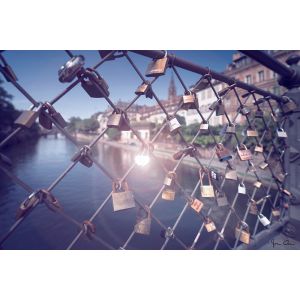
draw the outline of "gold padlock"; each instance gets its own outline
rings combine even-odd
[[[258,190],[262,185],[262,182],[261,181],[258,181],[254,182],[253,186],[254,184],[254,188],[255,186]]]
[[[214,189],[212,184],[211,181],[211,176],[209,171],[205,169],[201,168],[199,169],[200,183],[200,188],[201,196],[206,198],[210,198],[215,197]],[[207,174],[208,180],[208,185],[203,185],[203,181],[205,174]]]
[[[259,144],[257,146],[256,144],[254,151],[256,152],[263,153],[263,146]]]
[[[184,95],[183,95],[182,99],[183,103],[182,107],[185,109],[196,109],[198,107],[197,103],[197,99],[195,94],[190,91],[188,91],[188,93]]]
[[[258,136],[258,132],[254,129],[250,127],[251,128],[248,128],[246,133],[248,137],[257,137]]]
[[[203,202],[198,199],[194,198],[193,198],[190,205],[192,209],[193,209],[198,213],[200,212],[203,206]]]
[[[149,64],[146,73],[146,77],[157,77],[165,74],[165,73],[168,63],[167,51],[165,51],[165,55],[163,58],[155,59],[151,62]]]
[[[163,190],[162,195],[162,199],[170,201],[173,201],[175,198],[175,191],[173,189],[167,188]]]
[[[249,244],[250,242],[250,235],[249,230],[248,228],[242,229],[241,230],[240,226],[237,226],[235,229],[235,238],[240,240],[242,243]]]
[[[263,170],[267,168],[266,167],[268,166],[268,163],[264,161],[263,161],[259,164],[259,168]]]
[[[279,217],[280,215],[280,209],[276,208],[274,208],[273,210],[272,208],[272,213],[273,217]]]
[[[248,150],[245,144],[241,144],[240,146],[237,146],[237,152],[239,156],[242,161],[250,160],[252,159],[252,155],[250,151],[251,150]]]
[[[207,217],[205,220],[205,225],[204,225],[207,231],[207,232],[211,232],[215,230],[216,230],[216,228],[215,224],[211,219]]]

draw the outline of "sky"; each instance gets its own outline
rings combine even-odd
[[[68,83],[61,83],[58,79],[58,71],[63,64],[69,60],[69,56],[64,51],[44,50],[27,51],[6,51],[2,54],[15,72],[19,80],[19,84],[37,101],[50,101],[68,86]],[[109,85],[110,99],[114,102],[119,100],[130,101],[135,97],[134,90],[141,84],[141,80],[130,65],[126,58],[120,58],[113,61],[104,62],[97,70]],[[97,112],[104,111],[108,106],[104,98],[90,98],[79,84],[56,103],[55,107],[67,120],[74,115],[83,118],[87,118]],[[192,62],[219,72],[223,71],[232,59],[232,55],[237,51],[205,50],[201,50],[197,51],[193,50],[168,50],[168,53],[173,53],[177,56]],[[0,77],[4,82],[3,86],[13,97],[12,102],[17,109],[24,110],[29,108],[31,104],[11,83],[6,82],[1,73]],[[169,68],[165,76],[162,76],[154,83],[153,88],[159,99],[167,99],[168,88],[172,72]],[[97,51],[93,50],[71,51],[75,55],[82,54],[85,58],[85,67],[89,67],[93,66],[100,61],[100,57]],[[141,71],[143,75],[151,59],[129,52],[129,55]],[[200,77],[200,75],[177,68],[187,86],[194,84]],[[155,104],[155,100],[151,100],[141,96],[136,104],[146,104],[151,105]],[[177,78],[175,78],[177,90],[177,94],[182,94],[183,90]]]

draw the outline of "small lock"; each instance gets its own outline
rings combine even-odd
[[[259,153],[263,153],[263,149],[264,150],[262,145],[258,144],[257,146],[256,144],[254,151]]]
[[[276,180],[280,182],[281,183],[283,183],[287,174],[286,172],[285,174],[281,172],[281,173],[275,175]]]
[[[175,116],[171,118],[168,121],[169,130],[171,134],[173,134],[177,133],[179,129],[181,126],[179,122]]]
[[[163,190],[162,194],[162,198],[163,200],[172,201],[175,199],[175,190],[174,190],[170,188],[167,188]]]
[[[85,235],[90,239],[92,239],[92,235],[96,233],[96,228],[94,224],[89,220],[85,220],[84,222],[83,220],[82,226],[82,230]]]
[[[251,112],[250,108],[246,106],[242,106],[240,110],[240,113],[244,116],[248,116]]]
[[[222,143],[218,143],[216,146],[216,153],[218,157],[221,162],[227,161],[233,158],[232,157],[232,156],[227,148],[225,148],[225,147]]]
[[[228,167],[226,167],[225,174],[225,178],[231,180],[235,180],[235,182],[238,178],[237,177],[237,171]]]
[[[51,210],[55,212],[58,210],[56,209],[61,209],[61,208],[60,204],[58,200],[52,193],[45,189],[43,189],[39,192],[41,192],[41,201],[43,201],[47,207]]]
[[[216,230],[216,228],[215,224],[211,219],[207,217],[206,219],[205,217],[205,225],[204,225],[207,231],[207,232],[211,232],[215,230]]]
[[[151,228],[151,217],[150,212],[148,209],[146,212],[144,208],[139,208],[137,215],[136,223],[134,227],[134,232],[139,234],[148,235],[150,234]]]
[[[208,122],[204,121],[200,124],[200,129],[201,131],[205,131],[208,130],[209,126]]]
[[[251,160],[252,159],[252,155],[250,151],[251,150],[248,150],[246,146],[244,145],[246,144],[242,144],[239,146],[237,146],[237,152],[239,157],[241,161]]]
[[[41,111],[39,115],[39,123],[45,128],[49,130],[52,129],[52,121],[50,117],[49,118],[49,114],[60,127],[65,128],[68,124],[64,119],[61,114],[57,112],[53,106],[48,102],[47,102],[43,104]],[[45,111],[48,110],[48,113]]]
[[[242,243],[249,244],[250,242],[250,234],[248,229],[242,229],[238,227],[236,227],[235,230],[235,238],[240,240]]]
[[[248,128],[246,132],[247,136],[250,137],[258,137],[258,133],[257,130],[250,128]]]
[[[281,211],[280,213],[280,209],[276,208],[275,208],[273,209],[272,210],[272,216],[275,217],[280,217]]]
[[[262,161],[259,165],[259,168],[263,170],[264,170],[268,167],[268,163],[266,161]]]
[[[197,104],[197,100],[195,94],[190,91],[189,90],[188,94],[183,95],[182,99],[183,103],[183,108],[188,109],[196,109],[198,107]]]
[[[10,66],[6,64],[6,65],[2,67],[0,64],[0,71],[8,82],[16,82],[18,79],[16,75],[11,67],[12,66]]]
[[[29,210],[33,208],[39,203],[40,203],[41,197],[41,193],[40,191],[36,191],[31,194],[22,202],[17,211],[16,216],[16,220],[18,220],[26,215]]]
[[[288,137],[286,132],[285,132],[283,128],[278,128],[277,130],[277,134],[278,138],[287,138]]]
[[[30,128],[35,122],[39,114],[37,111],[23,111],[20,116],[16,119],[14,123],[21,126],[28,128]]]
[[[216,110],[215,108],[216,116],[221,116],[225,114],[225,108],[223,102],[219,100],[217,103]]]
[[[173,238],[174,238],[174,230],[170,227],[168,227],[165,231],[165,238],[170,238],[168,239]]]
[[[257,188],[258,189],[262,186],[262,182],[261,181],[258,181],[254,182],[253,186]]]
[[[168,172],[168,173],[165,178],[164,181],[164,185],[168,186],[172,186],[176,177],[176,173],[174,172]]]
[[[106,82],[100,75],[97,71],[93,69],[87,68],[81,78],[81,85],[86,92],[87,92],[90,97],[95,98],[105,98],[109,96],[108,85]]]
[[[233,85],[227,86],[219,91],[218,94],[219,97],[223,97],[231,90],[237,85],[235,84],[231,84]]]
[[[126,113],[120,110],[116,110],[118,111],[114,111],[108,118],[107,125],[108,128],[115,128],[121,131],[130,131],[129,121],[128,117]]]
[[[81,55],[77,56],[74,56],[66,63],[62,66],[58,72],[59,77],[59,81],[63,83],[67,82],[71,82],[83,69],[84,61],[84,57]]]
[[[263,118],[264,116],[264,112],[260,109],[258,109],[255,113],[255,118]]]
[[[259,220],[263,226],[267,226],[271,224],[271,223],[264,215],[260,213],[259,215],[258,213],[258,218]]]
[[[241,194],[246,194],[246,188],[244,183],[240,183],[238,186],[238,193]]]
[[[214,189],[211,180],[211,175],[208,171],[201,168],[200,170],[199,168],[200,186],[200,192],[202,197],[206,198],[210,198],[215,197]],[[205,175],[207,175],[208,179],[208,184],[203,184],[203,180]]]
[[[247,172],[256,172],[256,168],[254,164],[250,161],[249,162],[249,166],[247,168]]]
[[[235,134],[236,132],[236,128],[234,124],[229,124],[226,129],[226,133],[229,134]]]
[[[93,165],[93,161],[88,155],[89,151],[90,153],[90,148],[86,145],[79,150],[79,151],[75,153],[71,159],[72,162],[74,162],[78,161],[83,165],[89,168]]]
[[[43,127],[48,130],[51,130],[52,128],[52,121],[49,116],[47,112],[46,113],[46,109],[42,108],[42,109],[39,115],[39,124]]]
[[[200,213],[201,209],[202,209],[204,204],[203,203],[203,202],[198,199],[194,198],[193,198],[190,205],[192,209],[196,211],[198,213]]]
[[[116,211],[128,209],[136,207],[135,206],[134,196],[133,193],[129,189],[127,182],[124,180],[121,185],[119,181],[114,181],[112,185],[112,194],[113,210]]]
[[[217,200],[217,204],[220,208],[221,207],[229,205],[227,198],[225,193],[221,191],[218,191],[216,192],[217,196],[216,194]]]
[[[153,61],[149,63],[146,73],[146,77],[157,77],[165,74],[167,66],[168,66],[168,61],[167,52],[165,52],[165,56],[162,58],[157,59],[153,59]]]
[[[145,82],[144,82],[139,86],[138,87],[135,92],[136,95],[144,95],[148,98],[153,98],[153,94],[152,92],[150,83],[147,81]]]

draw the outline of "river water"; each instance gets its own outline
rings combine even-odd
[[[70,158],[76,151],[76,147],[63,137],[48,136],[32,142],[15,146],[3,152],[13,160],[12,171],[34,189],[46,188],[70,165]],[[65,212],[81,222],[91,216],[111,191],[111,181],[104,173],[94,166],[87,168],[78,163],[72,170],[54,189],[53,193],[59,200]],[[65,249],[70,243],[78,232],[77,227],[43,205],[39,205],[7,240],[3,245],[3,249]],[[117,212],[113,212],[111,199],[94,221],[97,234],[116,249],[123,245],[132,231],[136,218],[136,209],[131,209]],[[162,186],[164,174],[160,164],[164,164],[170,169],[175,163],[165,160],[160,162],[152,161],[145,167],[135,167],[128,177],[128,182],[136,197],[139,201],[149,205]],[[0,237],[4,234],[14,222],[16,211],[21,202],[26,198],[27,192],[13,182],[0,169]],[[93,153],[102,165],[115,177],[121,177],[133,162],[134,154],[108,145],[99,144]],[[166,226],[172,226],[186,202],[178,191],[175,201],[165,201],[160,198],[152,211]],[[191,245],[195,236],[201,225],[201,219],[192,209],[188,208],[178,226],[175,232],[187,246]],[[150,237],[136,234],[129,244],[127,249],[160,249],[164,241],[160,234],[162,229],[153,219]],[[178,170],[178,179],[186,190],[191,193],[198,180],[198,170],[182,165]],[[216,224],[221,228],[229,208],[227,207],[218,208],[213,200],[204,201],[205,205],[202,211],[207,212],[210,206],[214,207],[212,215]],[[207,233],[205,228],[196,248],[201,249],[208,249],[212,247],[216,238],[216,232]],[[73,249],[106,249],[102,245],[83,236],[75,245]],[[233,215],[225,232],[226,239],[232,244],[234,227],[237,223],[237,218]],[[237,203],[237,212],[242,217],[246,207],[247,197],[240,194]],[[227,182],[225,190],[230,203],[237,188],[235,182]],[[170,240],[167,249],[183,249],[180,245],[174,240]],[[256,220],[256,216],[250,216],[247,221],[252,225]],[[265,194],[266,188],[261,188],[258,197]],[[221,242],[219,249],[227,249],[225,243]],[[199,196],[198,190],[195,196]]]

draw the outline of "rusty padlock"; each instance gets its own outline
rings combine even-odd
[[[225,146],[221,143],[217,143],[216,148],[216,153],[218,157],[221,162],[227,161],[233,158],[232,157],[232,156],[227,148],[225,148]]]
[[[163,200],[172,201],[175,199],[175,194],[176,194],[174,189],[169,188],[165,188],[162,192],[162,198]]]
[[[89,68],[87,68],[81,77],[81,85],[86,92],[87,92],[90,97],[95,98],[105,98],[109,96],[109,87],[107,83],[106,82],[96,70]]]
[[[150,234],[151,228],[151,217],[150,210],[147,206],[146,208],[139,207],[138,211],[137,212],[137,216],[136,223],[134,227],[134,232],[139,234],[148,235]]]
[[[55,212],[58,210],[56,209],[61,209],[61,206],[58,200],[52,193],[45,189],[42,189],[40,190],[41,194],[41,201],[43,201],[47,207],[51,210]]]
[[[16,220],[18,220],[23,217],[33,208],[40,203],[41,199],[41,192],[42,191],[38,190],[29,195],[21,204],[18,209],[16,215]]]
[[[165,74],[168,64],[167,50],[166,52],[165,50],[165,56],[162,58],[157,59],[153,59],[152,62],[150,62],[147,68],[146,75],[146,77],[157,77]]]
[[[74,56],[62,66],[58,72],[59,77],[59,81],[63,83],[67,82],[71,82],[83,69],[84,61],[84,57],[81,55],[77,56]]]
[[[240,146],[237,146],[237,152],[239,157],[241,161],[251,160],[252,159],[252,155],[250,151],[251,150],[248,150],[245,144],[241,144]]]
[[[211,175],[209,171],[205,169],[201,168],[199,169],[200,185],[200,192],[202,197],[206,198],[210,198],[215,197],[214,189],[211,180]],[[203,180],[205,175],[207,175],[208,179],[208,184],[203,184]]]
[[[122,183],[121,184],[119,180],[115,180],[112,184],[112,194],[113,210],[116,211],[128,209],[135,207],[135,202],[133,192],[129,190],[128,184],[124,179]]]

